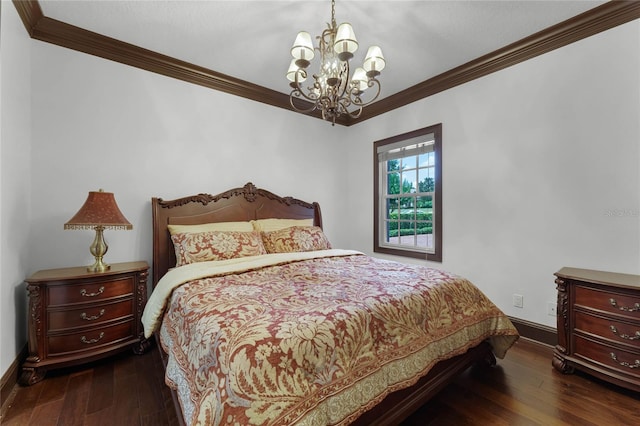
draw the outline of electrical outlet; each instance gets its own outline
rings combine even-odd
[[[523,308],[523,295],[517,294],[513,294],[513,305],[514,307]]]
[[[547,314],[550,316],[556,316],[557,314],[557,303],[553,302],[547,302]]]

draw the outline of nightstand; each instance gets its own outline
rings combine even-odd
[[[146,286],[149,266],[145,261],[112,264],[109,271],[101,272],[87,272],[86,266],[38,271],[26,280],[29,301],[28,322],[28,337],[29,355],[24,363],[20,382],[25,385],[31,385],[43,379],[47,370],[81,364],[109,356],[130,348],[136,353],[143,353],[149,344],[144,339],[140,320],[146,301]]]
[[[552,365],[558,370],[564,373],[570,373],[577,369],[587,372],[601,379],[635,391],[640,391],[640,276],[634,275],[564,267],[555,274],[558,293],[557,318],[558,344],[555,349]]]

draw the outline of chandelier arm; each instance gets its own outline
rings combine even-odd
[[[351,111],[347,111],[347,114],[353,118],[355,119],[359,117],[361,114],[363,110],[363,106],[359,106],[357,110]]]
[[[294,88],[291,93],[290,95],[294,95],[297,97],[301,97],[307,100],[315,103],[318,101],[318,97],[311,91],[310,90],[310,95],[305,94],[303,90],[298,86],[299,87]]]
[[[375,101],[378,97],[381,91],[381,85],[379,81],[375,78],[371,78],[368,83],[368,87],[371,88],[376,85],[376,93],[374,97],[365,102],[363,102],[360,96],[360,92],[352,93],[354,92],[349,92],[350,99],[355,93],[355,97],[351,99],[354,105],[361,107],[366,106]]]
[[[353,103],[350,98],[344,98],[340,101],[341,111],[346,114],[347,114],[353,118],[358,118],[361,114],[364,106]],[[354,104],[357,108],[353,111],[349,111],[349,106]]]
[[[291,92],[290,97],[290,104],[295,111],[303,113],[309,113],[317,109],[318,105],[314,102],[311,107],[307,109],[297,107],[294,103],[294,96],[298,99],[300,99],[299,93],[300,94],[302,93],[298,91],[298,94],[295,94],[296,90],[295,89]]]

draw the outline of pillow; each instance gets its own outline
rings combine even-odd
[[[297,226],[313,226],[313,218],[305,219],[280,219],[272,218],[270,219],[264,219],[252,220],[251,222],[255,230],[261,232],[269,232],[279,230],[290,227]]]
[[[176,266],[180,266],[192,263],[217,260],[221,260],[266,254],[267,253],[262,243],[261,237],[258,232],[214,231],[191,233],[178,233],[171,236],[175,251],[176,257]]]
[[[243,222],[222,222],[208,223],[193,225],[183,225],[169,224],[168,229],[171,235],[179,233],[196,233],[212,231],[225,231],[248,232],[254,231],[252,224],[248,221]]]
[[[316,226],[294,226],[274,231],[266,232],[262,232],[262,240],[265,248],[268,253],[288,253],[331,249],[331,246],[322,229]]]

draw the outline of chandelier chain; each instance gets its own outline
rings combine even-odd
[[[336,26],[335,17],[335,0],[332,0],[331,3],[332,8],[331,9],[331,25],[334,30]]]

